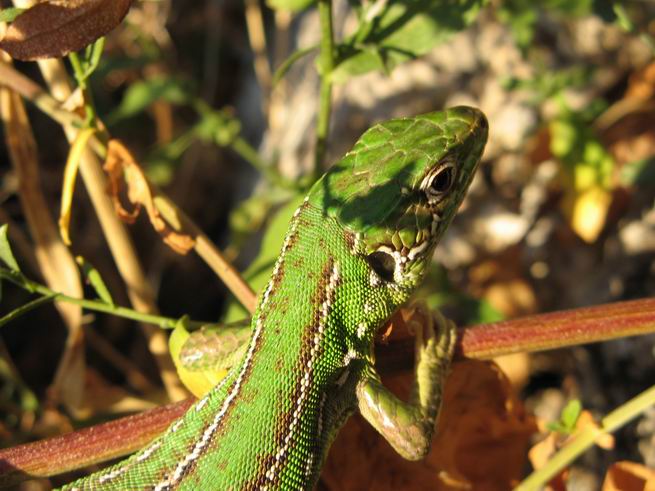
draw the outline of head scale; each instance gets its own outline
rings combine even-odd
[[[356,237],[357,253],[367,257],[372,267],[384,280],[396,283],[400,287],[412,288],[420,278],[435,247],[461,203],[479,162],[487,138],[488,126],[485,116],[477,109],[462,106],[409,118],[391,120],[377,125],[365,132],[350,152],[334,166],[314,188],[313,193],[322,206],[324,213],[337,219],[345,230]]]

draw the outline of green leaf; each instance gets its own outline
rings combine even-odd
[[[508,25],[519,48],[525,53],[532,45],[537,20],[544,17],[555,17],[561,19],[565,19],[573,16],[577,17],[590,14],[602,0],[578,0],[574,2],[567,0],[541,0],[537,2],[530,0],[504,0],[495,11],[499,20]]]
[[[8,226],[9,225],[5,224],[0,227],[0,260],[6,264],[11,270],[11,271],[20,273],[20,269],[16,260],[12,252],[8,239]]]
[[[389,71],[399,64],[418,57],[428,52],[437,45],[445,41],[455,33],[465,28],[473,22],[486,0],[390,0],[385,8],[371,19],[362,22],[355,34],[339,47],[339,62],[330,76],[335,83],[342,83],[351,77],[375,70]],[[366,11],[362,17],[366,19]]]
[[[574,399],[569,401],[562,411],[560,416],[560,420],[563,426],[568,429],[569,434],[574,430],[579,417],[582,411],[582,406],[580,400]]]
[[[449,280],[447,271],[443,266],[433,262],[428,268],[425,279],[416,293],[416,298],[423,299],[431,310],[439,310],[448,314],[457,313],[458,321],[465,325],[496,322],[504,320],[504,316],[484,299],[477,299],[460,290]]]
[[[12,7],[0,10],[0,22],[5,22],[9,23],[14,21],[19,15],[23,13],[26,9],[22,8]]]
[[[76,256],[76,263],[80,266],[85,277],[88,282],[94,289],[100,299],[111,306],[115,305],[109,291],[100,274],[94,267],[81,256]]]
[[[105,42],[105,37],[101,37],[85,49],[85,55],[84,59],[85,67],[85,78],[89,78],[95,71],[98,67],[104,50]]]
[[[189,83],[183,80],[164,76],[136,82],[128,88],[118,108],[106,117],[108,124],[114,124],[122,120],[133,116],[143,111],[156,101],[163,100],[174,104],[181,105],[190,103],[192,98],[192,91]]]
[[[143,161],[143,164],[149,179],[157,185],[162,186],[169,184],[173,177],[175,171],[180,163],[180,159],[183,154],[196,139],[198,131],[195,126],[163,145],[154,148]]]

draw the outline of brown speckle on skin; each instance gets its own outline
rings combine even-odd
[[[343,237],[348,249],[348,250],[353,251],[355,248],[356,241],[355,234],[351,232],[344,230],[343,233]]]
[[[302,350],[299,354],[297,367],[294,372],[298,378],[293,385],[294,391],[287,400],[293,401],[293,405],[287,410],[279,408],[278,412],[279,416],[274,429],[275,435],[276,449],[281,446],[293,419],[296,401],[301,399],[302,385],[299,378],[304,377],[308,363],[312,356],[311,351],[314,337],[318,331],[321,320],[321,307],[328,299],[328,287],[334,264],[334,259],[330,256],[322,271],[311,303],[313,315],[308,326],[304,328],[301,342]],[[275,478],[271,481],[266,478],[266,472],[276,463],[275,454],[269,454],[258,458],[258,469],[253,480],[245,484],[244,489],[257,489],[266,484],[276,487],[280,484],[278,480],[280,473],[275,473]],[[283,469],[288,455],[288,451],[282,459],[279,470]],[[310,388],[314,382],[313,375],[310,371]],[[278,362],[283,360],[279,357]]]
[[[275,371],[280,372],[283,370],[284,366],[284,361],[283,357],[278,357],[278,358],[275,363],[275,368],[274,366]]]

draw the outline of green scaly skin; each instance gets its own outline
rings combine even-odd
[[[128,459],[69,485],[63,489],[150,490],[188,490],[313,489],[329,446],[345,419],[357,408],[405,458],[415,459],[426,455],[440,404],[442,382],[452,353],[453,325],[437,317],[437,331],[428,325],[420,335],[414,395],[409,403],[400,401],[383,387],[373,365],[372,343],[377,329],[406,301],[421,280],[437,244],[463,198],[477,166],[487,138],[487,123],[483,113],[471,108],[459,107],[411,118],[391,120],[370,128],[349,152],[316,183],[294,215],[280,255],[251,324],[252,333],[243,357],[230,371],[225,379],[150,445]]]

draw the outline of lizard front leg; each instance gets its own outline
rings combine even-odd
[[[448,372],[454,349],[456,338],[456,325],[436,311],[433,316],[425,316],[431,320],[416,331],[416,357],[414,387],[409,403],[400,400],[383,385],[379,376],[372,365],[368,365],[365,375],[357,386],[356,393],[360,412],[367,420],[392,446],[401,456],[409,460],[417,460],[423,458],[429,452],[432,435],[441,405],[443,383]]]

